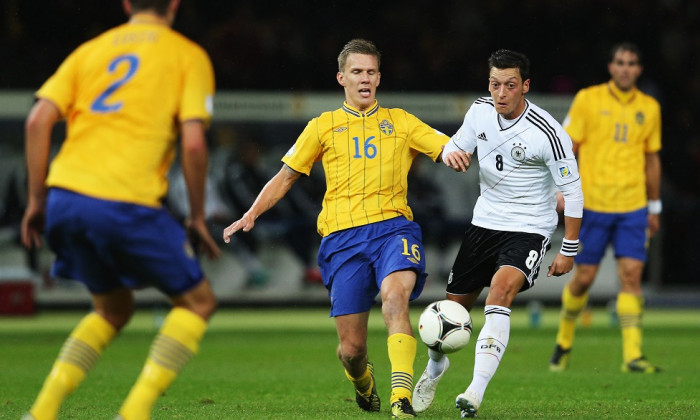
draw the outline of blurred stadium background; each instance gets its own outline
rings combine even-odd
[[[362,37],[373,40],[383,52],[382,81],[377,98],[383,106],[401,106],[450,136],[460,125],[465,110],[476,97],[486,95],[486,58],[497,47],[524,51],[533,62],[531,99],[561,121],[577,89],[607,80],[606,62],[610,45],[625,40],[636,42],[644,53],[645,71],[639,86],[661,102],[663,114],[663,229],[651,243],[651,259],[645,277],[647,305],[700,306],[700,240],[700,135],[696,128],[700,94],[700,2],[690,0],[616,1],[447,1],[409,0],[398,3],[385,1],[351,4],[331,0],[294,2],[210,2],[183,0],[175,28],[204,47],[212,57],[217,79],[215,117],[209,136],[212,152],[208,211],[215,236],[246,208],[263,182],[280,167],[279,160],[311,117],[339,106],[344,97],[335,80],[337,52],[348,39]],[[126,20],[119,1],[57,0],[3,0],[0,10],[0,51],[5,58],[0,70],[0,303],[20,311],[30,309],[20,295],[30,283],[38,307],[87,305],[90,299],[82,287],[64,279],[49,279],[48,272],[52,258],[49,252],[28,253],[18,245],[19,224],[24,206],[23,121],[33,100],[32,94],[74,48],[87,39]],[[315,253],[319,240],[313,227],[323,188],[320,166],[310,178],[299,183],[276,211],[256,226],[256,234],[237,238],[220,261],[203,263],[223,304],[258,304],[327,305],[326,291],[315,282]],[[476,170],[460,175],[419,160],[412,175],[413,208],[424,229],[430,278],[422,301],[443,297],[445,277],[478,192]],[[537,287],[519,297],[521,302],[556,302],[565,280],[540,277]],[[593,302],[604,305],[618,289],[613,262],[608,258],[592,293]],[[170,204],[175,214],[183,214],[178,168],[173,168]],[[137,294],[138,301],[147,304],[163,302],[157,293],[145,289]],[[55,132],[56,147],[62,136],[61,127]]]

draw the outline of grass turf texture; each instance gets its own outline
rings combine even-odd
[[[363,413],[355,405],[353,391],[335,355],[337,340],[333,322],[324,309],[266,309],[222,310],[215,315],[199,352],[164,396],[158,399],[152,419],[361,419],[389,417],[390,370],[386,348],[386,335],[379,308],[375,307],[370,318],[369,353],[375,365],[379,392],[383,402],[382,413]],[[650,360],[664,367],[664,372],[654,375],[620,373],[620,332],[604,309],[594,309],[590,328],[579,328],[569,370],[562,373],[548,372],[548,360],[554,345],[558,310],[550,308],[543,311],[540,328],[530,328],[527,309],[518,306],[513,312],[509,346],[498,371],[488,389],[478,417],[485,419],[550,418],[593,419],[644,418],[689,419],[699,417],[700,373],[697,350],[700,339],[700,317],[696,311],[650,309],[645,314],[645,350]],[[84,314],[69,312],[45,312],[33,317],[24,318],[0,317],[0,419],[18,419],[30,406],[68,333]],[[154,311],[139,311],[131,323],[104,353],[102,358],[83,384],[63,405],[59,419],[112,419],[140,370],[156,330]],[[427,419],[459,418],[454,402],[456,395],[465,389],[471,379],[475,338],[483,323],[483,313],[480,307],[473,312],[475,331],[469,346],[450,356],[452,366],[441,382],[432,407],[419,417]],[[419,342],[415,371],[416,381],[427,363],[426,347]],[[411,315],[415,327],[422,307],[415,307]]]

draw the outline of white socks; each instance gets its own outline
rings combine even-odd
[[[487,386],[497,369],[508,343],[510,330],[510,309],[505,307],[493,305],[488,305],[484,307],[485,318],[485,322],[478,337],[475,350],[475,357],[473,379],[467,390],[475,394],[482,400]]]
[[[447,359],[443,353],[438,352],[431,349],[428,349],[429,360],[427,365],[426,370],[432,379],[436,378],[443,372],[445,364]]]

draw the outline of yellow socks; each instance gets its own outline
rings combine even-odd
[[[626,364],[635,359],[642,357],[642,339],[641,318],[643,310],[643,297],[621,292],[617,298],[617,313],[621,328],[622,338],[623,361]]]
[[[388,353],[392,370],[392,388],[390,400],[392,404],[402,398],[407,398],[410,402],[412,399],[413,377],[413,366],[416,355],[416,339],[410,335],[399,333],[390,335],[387,341]]]
[[[30,410],[31,415],[37,420],[55,419],[62,403],[67,396],[76,389],[99,358],[103,350],[111,341],[117,332],[112,325],[99,315],[93,312],[84,317],[65,342],[34,404]]]
[[[152,345],[148,358],[140,375],[123,404],[119,412],[124,420],[150,420],[152,408],[156,400],[170,385],[184,366],[198,350],[199,344],[207,327],[206,321],[191,311],[181,308],[174,308],[169,313]]]
[[[559,326],[556,342],[563,350],[572,349],[576,325],[576,319],[585,307],[588,300],[588,293],[584,293],[581,297],[572,296],[568,284],[564,288],[562,294],[562,309],[560,317]]]
[[[372,377],[370,369],[368,364],[364,373],[360,377],[356,378],[352,377],[349,372],[345,370],[346,377],[352,382],[355,388],[365,397],[369,397],[372,387]]]

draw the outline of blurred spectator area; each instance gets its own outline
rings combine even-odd
[[[246,141],[258,145],[261,175],[271,175],[280,169],[280,159],[309,119],[326,110],[338,108],[343,94],[335,79],[338,51],[350,38],[361,37],[373,40],[382,52],[382,78],[378,96],[382,106],[401,106],[450,136],[457,129],[470,102],[486,93],[486,61],[489,54],[500,47],[526,52],[532,63],[531,99],[562,121],[572,95],[579,89],[609,79],[606,67],[610,45],[626,40],[638,43],[644,54],[644,72],[639,86],[661,102],[663,117],[663,230],[651,243],[652,259],[647,271],[647,284],[661,289],[697,287],[700,222],[696,219],[700,205],[700,141],[695,117],[700,110],[700,61],[695,53],[700,47],[700,2],[693,0],[650,0],[642,6],[635,0],[623,0],[602,3],[581,0],[513,2],[498,0],[488,2],[408,0],[400,3],[378,1],[364,8],[353,8],[333,0],[294,2],[202,2],[183,0],[174,27],[209,51],[214,66],[217,85],[216,116],[209,134],[212,148],[211,191],[220,194],[220,206],[213,206],[211,226],[227,224],[241,214],[225,187]],[[78,44],[126,20],[119,1],[41,0],[4,0],[0,9],[0,51],[5,59],[0,69],[0,237],[3,251],[9,243],[16,248],[23,193],[16,183],[23,183],[22,124],[32,100],[30,92],[36,90]],[[414,185],[426,179],[439,187],[443,209],[421,209],[423,198],[412,198],[416,214],[445,211],[447,221],[468,220],[477,192],[475,171],[460,175],[426,162],[418,163]],[[279,232],[256,239],[277,248],[294,267],[293,284],[303,283],[305,264]],[[280,257],[263,244],[261,265],[269,267]],[[232,273],[226,270],[212,274],[244,282],[248,269]],[[321,168],[314,168],[308,184],[318,186]],[[436,230],[429,219],[425,236],[429,244]],[[56,129],[57,140],[61,138],[63,127]],[[13,261],[25,255],[13,254]]]
[[[208,135],[211,150],[210,171],[207,188],[207,213],[214,237],[220,240],[222,229],[235,220],[248,208],[261,188],[282,166],[281,159],[309,120],[325,109],[332,109],[342,102],[341,94],[302,94],[234,92],[220,92],[215,102],[216,115]],[[285,277],[284,287],[303,288],[318,284],[315,256],[320,239],[315,230],[315,223],[324,189],[323,168],[317,163],[308,177],[303,176],[273,211],[259,219],[253,232],[237,234],[230,245],[221,244],[235,270],[214,265],[211,275],[224,289],[224,294],[244,288],[265,290],[279,286],[279,276]],[[465,174],[453,172],[420,156],[409,174],[409,202],[423,230],[430,273],[443,280],[448,272],[479,192],[477,166]],[[694,217],[700,204],[697,198],[665,177],[663,229],[658,237],[652,241],[651,258],[647,275],[647,286],[668,289],[698,287],[691,280],[698,264],[694,256],[699,251],[692,239],[700,228]],[[1,236],[0,260],[37,267],[45,279],[48,268],[37,266],[43,260],[19,248],[19,225],[26,198],[24,189],[25,175],[23,152],[23,117],[32,101],[22,100],[4,101],[0,94],[0,131],[3,135],[0,158]],[[387,106],[401,106],[443,132],[451,134],[456,131],[464,111],[479,94],[406,94],[388,92],[379,94],[380,102]],[[179,166],[175,164],[171,173],[171,189],[166,203],[177,217],[183,219],[187,213],[184,184]],[[571,95],[533,95],[529,98],[550,112],[561,121],[572,99]],[[59,146],[65,127],[61,124],[55,130],[54,150]],[[15,93],[13,98],[31,97],[31,92]],[[689,245],[679,248],[672,245],[680,241]]]

